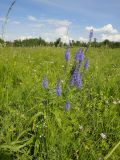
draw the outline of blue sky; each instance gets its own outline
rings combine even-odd
[[[62,41],[66,42],[70,39],[80,40],[83,41],[87,41],[89,29],[93,28],[94,32],[94,37],[96,37],[98,41],[105,40],[103,39],[108,39],[112,41],[120,41],[120,23],[119,19],[120,11],[120,0],[16,0],[16,3],[13,8],[9,16],[9,19],[6,28],[5,39],[9,40],[39,37],[40,36],[47,40],[47,41],[54,40],[59,37],[61,37]],[[0,0],[0,32],[7,11],[10,4],[13,0]],[[68,36],[67,35],[67,29],[69,29]]]

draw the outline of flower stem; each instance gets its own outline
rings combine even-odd
[[[105,156],[104,160],[107,160],[117,148],[120,144],[120,140],[111,151]]]

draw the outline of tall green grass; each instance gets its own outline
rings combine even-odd
[[[62,89],[66,84],[66,75],[68,75],[73,63],[73,59],[76,48],[71,48],[71,58],[66,74],[64,67],[65,67],[64,52],[64,48],[0,48],[0,159],[7,160],[7,159],[28,160],[98,160],[103,159],[118,160],[120,156],[119,142],[120,140],[120,117],[119,119],[120,111],[120,49],[91,49],[86,56],[90,57],[90,65],[84,76],[82,89],[78,90],[72,89],[69,95],[69,99],[71,104],[70,110],[67,112],[64,111],[64,107],[66,100],[66,96],[56,97],[55,92],[55,87],[58,76],[62,79]],[[48,91],[44,90],[41,85],[43,77],[47,74],[48,76],[50,90]],[[99,135],[103,132],[106,136],[105,140]]]

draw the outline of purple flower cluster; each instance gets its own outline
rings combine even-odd
[[[76,64],[75,62],[75,67],[74,67],[72,72],[71,75],[71,84],[70,82],[71,86],[76,86],[79,90],[82,86],[82,78],[79,72],[81,71],[79,71],[80,69],[81,63],[84,59],[84,54],[83,49],[79,49],[76,53],[75,56],[75,60]]]
[[[78,89],[82,87],[82,82],[81,75],[78,73],[76,84],[76,85]]]
[[[83,51],[84,50],[80,48],[76,53],[74,59],[75,59],[74,64],[70,72],[70,79],[67,80],[70,80],[70,85],[73,86],[78,87],[76,88],[81,89],[82,85],[82,80],[84,72],[88,67],[89,65],[89,61],[88,59],[84,60],[84,56],[86,52],[87,52],[91,42],[91,40],[93,36],[93,29],[91,29],[89,35],[89,40],[87,49]],[[58,78],[55,89],[55,93],[57,97],[61,96],[62,91],[61,87],[61,83],[59,79]],[[44,89],[48,89],[48,81],[47,76],[45,76],[42,82],[42,85]],[[68,62],[70,58],[70,51],[68,47],[65,52],[65,61]],[[68,111],[70,108],[70,104],[69,100],[67,100],[64,107],[65,111]],[[66,96],[64,97],[67,97],[68,92],[69,94],[69,90],[66,86],[65,95],[64,93],[62,94]],[[66,63],[66,67],[68,64],[69,63]],[[81,73],[81,69],[83,69],[82,71]],[[80,66],[84,65],[83,66],[83,67]],[[67,70],[67,67],[66,68]]]
[[[71,102],[67,101],[64,108],[66,112],[67,111],[70,109],[70,103]]]
[[[87,59],[84,63],[84,69],[87,69],[89,64],[89,60]]]
[[[81,76],[79,72],[79,70],[75,69],[72,76],[71,81],[71,86],[76,86],[78,89],[82,87],[82,81]]]
[[[79,62],[83,61],[84,60],[84,56],[83,49],[79,49],[75,55],[75,60]]]
[[[89,36],[90,42],[93,37],[93,29],[91,29],[89,35]]]
[[[45,76],[42,82],[42,85],[44,89],[48,89],[48,81],[47,76]]]
[[[70,52],[68,48],[65,53],[65,58],[66,62],[68,62],[70,58]]]
[[[60,84],[60,80],[57,80],[56,91],[56,96],[60,96],[62,91],[61,88]]]

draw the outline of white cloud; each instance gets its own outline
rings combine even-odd
[[[100,28],[96,28],[92,26],[88,26],[87,25],[86,30],[90,31],[88,30],[93,29],[93,31],[98,33],[102,33],[103,34],[99,35],[99,40],[103,41],[103,40],[107,39],[111,41],[120,41],[120,34],[117,29],[112,26],[112,24],[108,24]]]
[[[111,41],[120,41],[120,34],[109,34],[111,35],[106,34],[102,34],[101,40],[103,40],[107,39]]]
[[[44,24],[40,22],[40,20],[33,16],[30,15],[27,17],[29,21],[33,22],[32,26],[38,28],[40,28],[44,26]]]
[[[93,29],[94,32],[99,32],[108,33],[115,34],[113,33],[118,33],[117,29],[116,29],[111,25],[113,24],[108,24],[100,28],[95,28],[92,26],[88,26],[87,25],[86,30],[90,31],[89,30]]]
[[[68,20],[63,20],[53,19],[49,19],[47,20],[48,24],[58,26],[68,26],[72,23]]]
[[[83,37],[79,37],[79,39],[78,40],[82,42],[87,42],[88,40],[88,39]]]
[[[20,24],[22,22],[16,21],[11,22],[14,24]]]
[[[31,15],[30,15],[27,17],[29,21],[36,23],[32,25],[34,25],[34,27],[40,27],[44,25],[44,26],[47,25],[45,26],[50,25],[52,25],[54,27],[63,27],[61,26],[65,27],[70,25],[72,23],[70,21],[65,19],[61,20],[57,19],[44,19],[46,20],[40,19],[42,20],[35,18],[37,17],[35,17]]]
[[[20,22],[18,21],[13,21],[9,19],[7,19],[7,22],[9,22],[13,24],[20,24]],[[2,17],[0,17],[0,21],[4,23],[6,20],[6,18]]]
[[[50,19],[40,20],[35,17],[31,15],[27,16],[28,20],[34,22],[40,22],[44,23],[42,22],[47,23],[50,25],[53,25],[58,27],[59,26],[68,26],[72,23],[68,20],[66,19],[61,20],[59,19]]]
[[[4,17],[0,17],[0,22],[5,22],[6,20],[6,18]],[[9,20],[11,19],[7,19],[7,22],[11,21]]]
[[[0,21],[3,22],[5,21],[5,18],[1,17],[0,16]]]
[[[70,38],[66,35],[65,35],[61,37],[61,41],[64,43],[70,44],[69,43],[71,38]]]
[[[29,18],[27,19],[33,22],[38,22],[37,18],[33,16],[30,15],[26,18]]]
[[[50,42],[51,41],[49,37],[46,37],[45,40],[46,42]]]
[[[60,27],[55,30],[55,31],[58,36],[63,36],[67,34],[67,29],[69,28],[65,27]]]
[[[32,38],[36,38],[31,35],[27,36],[25,36],[21,35],[21,36],[16,39],[18,39],[23,40]]]
[[[56,29],[55,32],[58,37],[60,37],[62,42],[65,43],[69,44],[69,42],[73,39],[67,34],[68,30],[68,27],[60,27]]]
[[[44,26],[44,24],[40,23],[36,23],[38,24],[34,24],[31,26],[38,28],[40,28]]]

